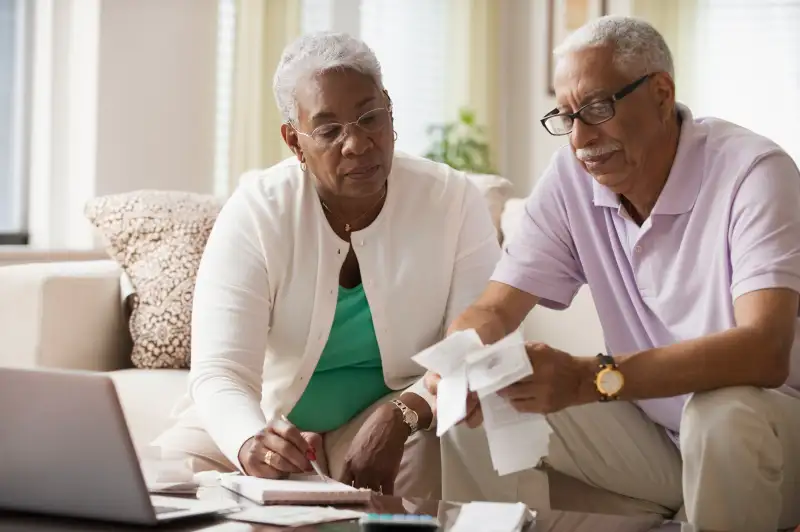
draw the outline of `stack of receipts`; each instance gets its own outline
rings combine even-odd
[[[547,455],[551,429],[543,415],[518,412],[497,392],[533,373],[521,333],[518,331],[491,345],[485,346],[474,329],[457,332],[413,357],[415,362],[441,376],[437,394],[437,436],[441,436],[457,423],[466,417],[466,403],[468,391],[478,392],[493,465],[500,476],[535,467],[543,456]]]

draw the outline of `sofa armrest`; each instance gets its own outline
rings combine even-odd
[[[113,260],[24,264],[0,267],[0,366],[23,367],[39,367],[104,371],[130,367],[129,357],[131,346],[120,288],[121,270]]]

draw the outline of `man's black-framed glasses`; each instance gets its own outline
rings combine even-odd
[[[589,103],[572,113],[559,113],[557,108],[553,110],[541,119],[541,123],[550,134],[556,136],[566,135],[571,133],[576,119],[580,120],[587,125],[599,125],[615,117],[615,103],[621,100],[632,92],[652,75],[646,74],[627,85],[609,97]]]

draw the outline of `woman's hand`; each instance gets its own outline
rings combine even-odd
[[[399,409],[389,402],[376,409],[362,426],[354,438],[345,457],[344,469],[339,480],[346,484],[361,488],[368,488],[386,495],[392,495],[394,490],[394,482],[398,474],[406,440],[410,434],[410,429],[403,421],[403,416]]]
[[[316,433],[302,432],[291,424],[281,419],[277,419],[261,432],[247,440],[242,446],[239,452],[238,458],[247,475],[273,479],[287,477],[292,473],[308,472],[313,469],[306,455],[310,446],[318,452],[322,451],[322,437]]]

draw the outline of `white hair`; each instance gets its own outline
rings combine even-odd
[[[276,102],[284,120],[288,122],[297,120],[297,109],[295,93],[298,84],[326,71],[341,69],[351,69],[369,76],[375,82],[379,89],[383,90],[381,66],[373,51],[362,41],[347,34],[326,31],[303,35],[291,43],[284,49],[273,79],[273,90]]]
[[[557,60],[571,52],[601,46],[611,46],[613,50],[613,63],[618,70],[633,76],[638,76],[659,71],[669,73],[674,79],[674,68],[672,55],[663,37],[651,24],[638,18],[621,16],[605,16],[590,21],[568,36],[553,52]]]

